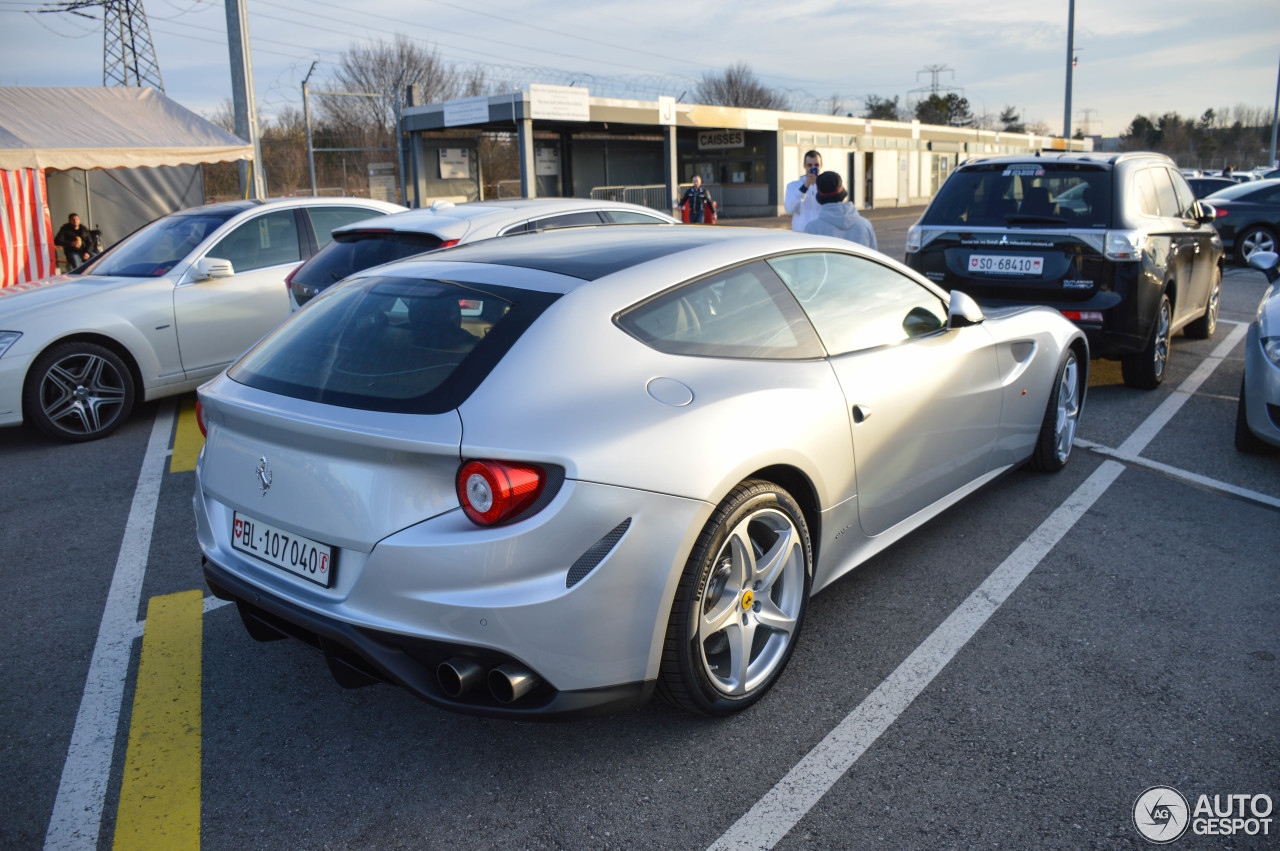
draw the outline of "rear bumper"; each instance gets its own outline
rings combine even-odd
[[[642,705],[650,699],[655,682],[650,680],[575,691],[559,691],[545,687],[509,705],[502,705],[477,689],[451,699],[437,682],[436,669],[445,660],[461,657],[490,668],[516,660],[491,650],[402,635],[356,626],[311,611],[262,591],[205,558],[204,567],[205,579],[215,597],[235,602],[245,626],[253,637],[265,641],[292,636],[321,650],[336,680],[347,688],[381,680],[402,687],[434,706],[461,713],[495,718],[553,720],[621,712]]]

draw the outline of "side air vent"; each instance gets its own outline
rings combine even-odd
[[[605,558],[629,529],[631,518],[627,518],[603,537],[579,557],[569,570],[566,577],[566,588],[570,588],[579,582]]]

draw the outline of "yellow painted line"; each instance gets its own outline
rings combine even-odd
[[[196,417],[196,403],[194,397],[183,401],[179,414],[169,472],[173,473],[178,472],[193,471],[196,465],[196,461],[204,441]]]
[[[129,849],[164,849],[176,851],[199,848],[201,801],[201,659],[203,596],[199,589],[151,598],[148,606],[113,846],[118,851]]]

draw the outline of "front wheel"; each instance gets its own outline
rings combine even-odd
[[[804,616],[812,579],[812,552],[807,525],[800,507],[785,490],[769,482],[751,479],[735,488],[716,509],[694,546],[677,589],[665,639],[658,688],[659,695],[677,707],[701,714],[722,716],[743,710],[761,698],[779,677],[794,649]]]
[[[1184,330],[1186,336],[1197,339],[1211,339],[1215,331],[1219,315],[1222,286],[1222,268],[1216,268],[1214,272],[1214,280],[1204,314],[1200,317],[1187,325]]]
[[[1171,346],[1172,306],[1167,294],[1162,294],[1151,335],[1145,347],[1141,351],[1124,356],[1121,361],[1123,381],[1126,385],[1140,389],[1154,389],[1160,385],[1164,379]]]
[[[1033,469],[1046,472],[1057,472],[1064,468],[1070,456],[1074,443],[1083,396],[1083,374],[1075,351],[1069,348],[1062,358],[1052,389],[1047,409],[1030,463]]]
[[[82,442],[105,437],[121,425],[132,408],[135,390],[132,376],[124,362],[116,353],[100,345],[84,342],[71,342],[55,346],[41,354],[33,364],[24,391],[24,415],[47,435],[72,442]]]

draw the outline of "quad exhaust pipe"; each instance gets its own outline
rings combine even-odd
[[[451,698],[457,698],[477,687],[482,683],[487,683],[491,696],[499,702],[506,704],[512,703],[531,692],[539,683],[538,677],[522,666],[512,663],[499,665],[486,673],[482,665],[470,660],[455,656],[437,666],[437,678],[442,691]]]

